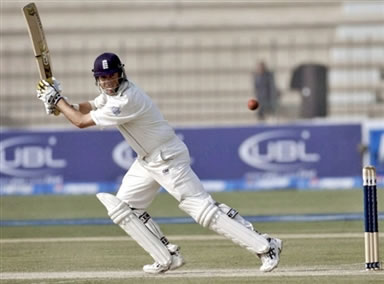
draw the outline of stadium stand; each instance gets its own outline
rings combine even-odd
[[[335,0],[298,2],[293,1],[263,2],[185,2],[177,1],[155,2],[99,2],[95,3],[75,1],[37,2],[50,48],[55,75],[63,84],[65,94],[74,102],[91,99],[97,94],[90,71],[95,57],[101,52],[110,51],[117,52],[125,63],[128,76],[150,94],[172,124],[178,126],[201,125],[250,125],[257,122],[256,115],[246,109],[247,99],[253,96],[251,73],[257,61],[265,60],[275,73],[277,84],[282,94],[278,113],[267,121],[277,123],[299,119],[300,94],[289,89],[293,68],[304,63],[319,63],[329,66],[329,118],[375,118],[384,116],[384,4],[375,1],[349,2]],[[63,118],[47,118],[40,103],[35,98],[34,91],[38,76],[24,20],[21,12],[22,2],[2,2],[1,17],[0,73],[1,93],[0,98],[1,126],[20,127],[51,125],[67,125]]]

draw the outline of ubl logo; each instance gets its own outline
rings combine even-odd
[[[281,171],[296,170],[301,168],[305,168],[307,164],[318,162],[321,156],[317,153],[312,153],[306,149],[306,140],[310,138],[310,133],[306,131],[297,132],[293,131],[270,131],[264,133],[258,134],[251,137],[244,141],[240,146],[239,151],[239,155],[242,160],[249,165],[260,169],[274,171]]]
[[[22,136],[6,139],[0,142],[0,173],[18,177],[36,177],[51,173],[55,170],[66,167],[67,163],[66,160],[54,158],[53,149],[57,142],[56,138],[52,136],[47,139],[37,136]]]

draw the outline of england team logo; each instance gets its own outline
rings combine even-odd
[[[102,67],[104,70],[109,68],[108,63],[109,62],[105,59],[103,60],[102,61]]]

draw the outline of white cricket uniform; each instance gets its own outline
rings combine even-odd
[[[180,202],[179,208],[186,212],[199,224],[210,229],[257,254],[264,254],[262,271],[269,271],[276,267],[279,259],[268,262],[273,256],[264,256],[271,248],[268,240],[253,230],[252,224],[239,215],[235,210],[226,205],[215,202],[212,198],[204,189],[199,179],[190,167],[190,157],[186,145],[180,140],[151,100],[145,93],[131,82],[124,82],[115,96],[101,95],[91,102],[93,109],[90,114],[95,123],[101,127],[112,126],[116,125],[131,147],[137,152],[138,156],[124,177],[116,197],[100,197],[101,202],[107,207],[108,213],[114,222],[118,224],[140,244],[155,259],[155,264],[148,267],[158,273],[157,266],[166,272],[173,264],[175,257],[170,250],[170,246],[178,249],[177,245],[170,244],[156,223],[150,218],[145,221],[141,220],[142,216],[140,210],[133,210],[137,213],[133,213],[121,200],[129,204],[132,208],[145,210],[152,202],[160,186],[164,188]],[[281,250],[281,246],[273,248],[277,254]],[[130,221],[124,222],[122,218]]]
[[[210,195],[205,191],[199,179],[190,167],[190,157],[187,147],[176,135],[157,107],[146,93],[134,84],[127,81],[120,86],[118,93],[114,96],[109,96],[103,93],[90,102],[94,110],[89,113],[96,124],[101,127],[116,126],[132,149],[139,155],[123,178],[117,197],[126,202],[133,208],[145,209],[150,205],[161,186],[165,189],[180,202],[187,197],[206,198]]]

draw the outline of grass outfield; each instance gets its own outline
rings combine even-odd
[[[266,222],[254,224],[256,229],[281,237],[284,241],[284,248],[279,268],[270,273],[262,273],[258,271],[261,261],[246,250],[195,224],[161,225],[171,241],[180,245],[187,264],[180,269],[156,276],[145,275],[141,270],[143,264],[151,263],[152,259],[118,227],[114,225],[82,226],[1,227],[0,238],[1,252],[0,283],[210,283],[313,283],[376,283],[384,278],[384,272],[364,272],[364,246],[362,221],[333,221],[329,222]],[[238,209],[242,215],[269,215],[331,213],[362,213],[362,192],[358,190],[347,191],[318,191],[310,192],[294,191],[218,193],[213,195],[215,199]],[[1,197],[1,220],[55,219],[68,218],[106,218],[106,212],[104,208],[94,196],[36,196],[32,197]],[[177,202],[166,194],[160,194],[149,211],[155,217],[187,216],[177,208]],[[384,195],[379,191],[379,211],[383,209]],[[378,226],[384,228],[382,220]]]

